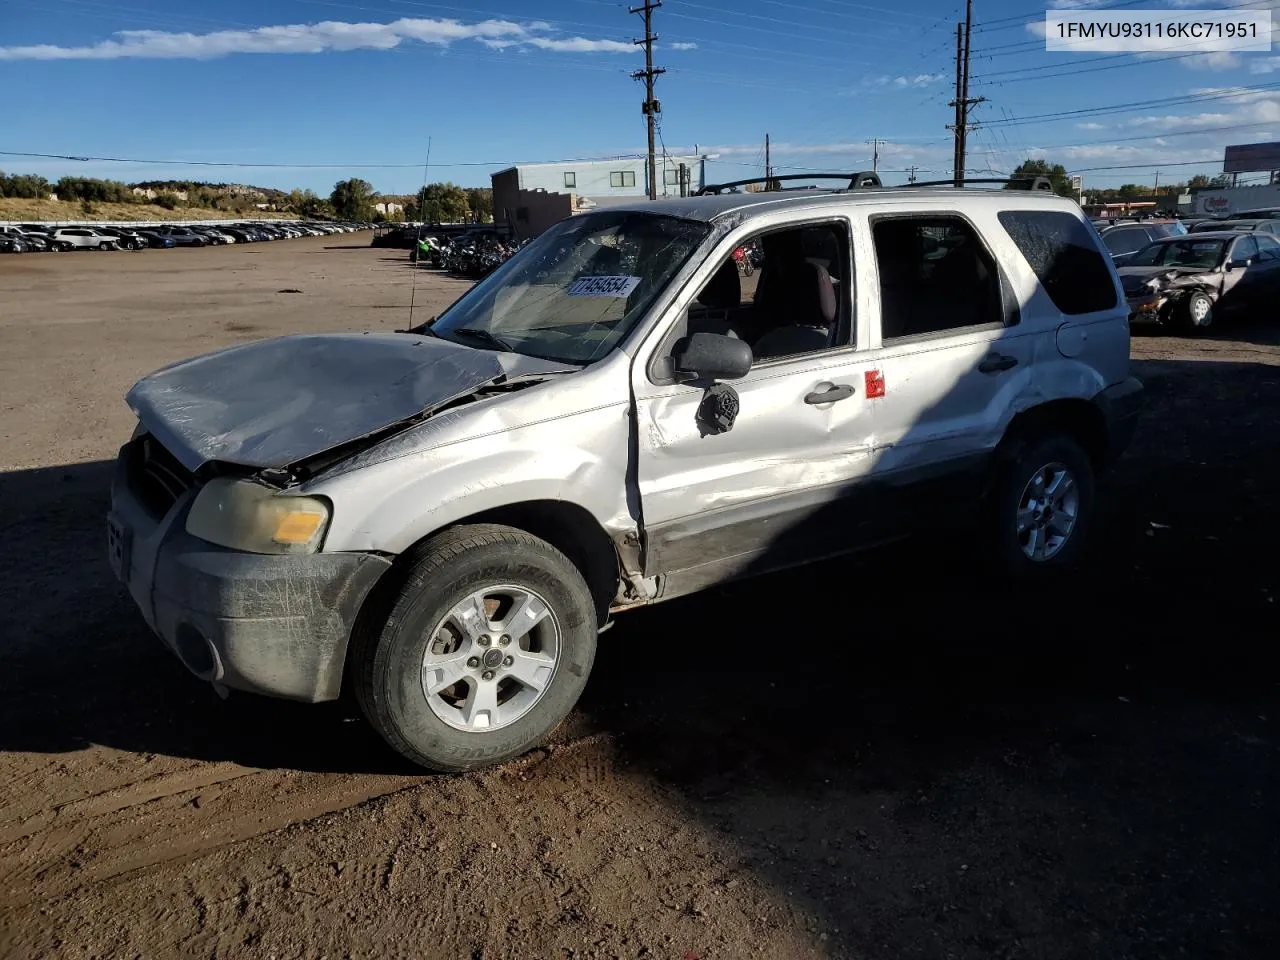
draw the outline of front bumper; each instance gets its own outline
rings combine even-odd
[[[1107,456],[1108,462],[1118,459],[1130,445],[1145,401],[1144,387],[1141,381],[1134,377],[1129,377],[1124,381],[1105,388],[1094,399],[1106,422],[1108,443]]]
[[[1144,294],[1127,297],[1130,323],[1160,323],[1163,309],[1168,301],[1168,295],[1164,293],[1142,293]]]
[[[211,544],[187,535],[184,524],[196,491],[188,490],[160,517],[150,511],[132,489],[126,453],[122,450],[113,478],[109,527],[110,551],[119,576],[151,628],[190,671],[202,679],[236,689],[313,703],[339,697],[347,647],[359,608],[391,562],[379,556],[357,553],[270,556],[244,553]]]

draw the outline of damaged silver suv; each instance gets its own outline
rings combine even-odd
[[[1078,558],[1095,520],[1095,477],[1128,443],[1142,388],[1129,374],[1128,309],[1110,258],[1076,204],[1040,190],[882,188],[873,176],[856,175],[846,188],[737,192],[737,188],[573,216],[549,229],[432,321],[410,331],[285,337],[234,347],[165,367],[138,382],[126,397],[140,424],[118,457],[108,521],[109,560],[153,629],[191,672],[217,686],[306,701],[332,700],[351,687],[370,722],[395,749],[425,767],[453,772],[501,762],[535,746],[569,713],[588,680],[599,634],[615,613],[742,577],[882,543],[947,515],[979,518],[982,547],[1015,577],[1054,576]],[[734,252],[749,244],[761,268],[745,277]]]

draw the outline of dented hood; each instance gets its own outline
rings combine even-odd
[[[145,428],[191,471],[214,461],[256,468],[287,466],[410,420],[488,384],[512,378],[568,371],[574,367],[517,354],[480,350],[429,336],[382,333],[286,336],[229,348],[166,366],[137,382],[125,399]]]
[[[1124,291],[1131,295],[1144,289],[1146,283],[1154,278],[1169,281],[1184,277],[1197,277],[1212,278],[1215,274],[1214,268],[1204,268],[1165,266],[1125,266],[1117,269]]]

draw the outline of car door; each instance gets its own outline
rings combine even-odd
[[[1230,311],[1250,309],[1265,295],[1267,269],[1259,259],[1259,249],[1255,237],[1250,234],[1244,234],[1232,240],[1225,261],[1225,268],[1229,271],[1225,277],[1223,297],[1224,305]]]
[[[805,353],[756,360],[745,377],[729,382],[739,409],[730,429],[715,433],[698,415],[709,394],[707,386],[673,382],[661,369],[698,310],[717,275],[727,283],[740,277],[731,252],[759,234],[740,229],[724,236],[648,340],[651,351],[638,354],[632,370],[636,425],[636,475],[644,532],[645,574],[667,576],[666,593],[684,592],[740,574],[776,568],[859,546],[868,513],[859,511],[860,482],[870,474],[873,444],[869,402],[864,385],[866,365],[852,334],[857,316],[852,294],[849,220],[830,216],[819,221],[775,221],[770,233],[827,228],[840,249],[830,260],[838,319],[832,345]],[[768,256],[761,272],[739,281],[744,289],[771,282]],[[748,314],[757,309],[748,289],[741,300]],[[746,320],[740,329],[759,332],[754,320]],[[754,333],[744,339],[760,344]]]
[[[967,215],[944,210],[937,212],[870,211],[863,229],[874,253],[876,302],[869,359],[876,370],[878,395],[872,415],[876,441],[875,474],[884,512],[913,522],[930,513],[968,510],[989,451],[995,446],[1015,395],[1027,381],[1038,333],[1020,323],[1018,297],[988,238],[1004,236],[993,213],[977,210]],[[927,264],[919,241],[928,232],[948,234],[954,262],[947,268]]]
[[[1253,268],[1257,272],[1258,288],[1258,297],[1268,307],[1273,306],[1280,298],[1280,241],[1268,234],[1259,232],[1253,236],[1259,250]]]

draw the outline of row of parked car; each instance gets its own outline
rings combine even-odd
[[[1140,218],[1096,219],[1093,222],[1117,265],[1121,265],[1126,257],[1133,255],[1155,240],[1184,235],[1193,232],[1229,230],[1233,231],[1258,232],[1280,237],[1280,208],[1262,208],[1242,211],[1229,217],[1203,217],[1181,218],[1151,217]]]
[[[372,223],[319,221],[251,222],[211,225],[199,224],[185,225],[167,224],[143,227],[123,225],[82,225],[63,227],[34,223],[0,226],[0,253],[57,252],[76,250],[133,250],[220,245],[354,232],[373,228]]]

